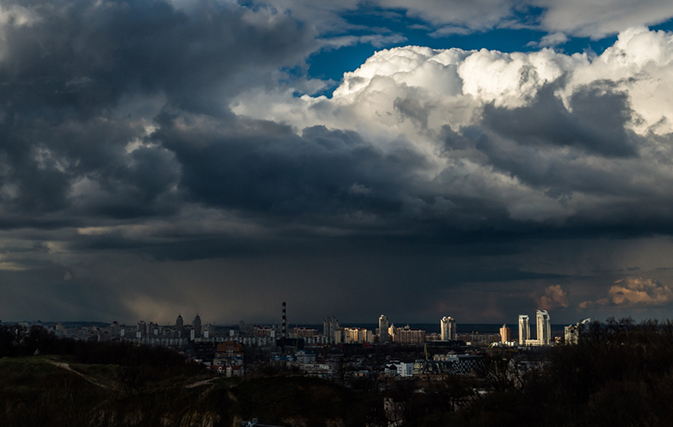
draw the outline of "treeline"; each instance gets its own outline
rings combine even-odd
[[[506,356],[495,354],[490,356],[476,379],[485,393],[475,393],[455,412],[436,413],[407,420],[407,425],[427,425],[448,424],[461,426],[544,425],[548,427],[563,426],[673,426],[673,322],[647,321],[637,324],[630,318],[620,320],[610,319],[604,323],[594,322],[581,329],[578,344],[557,346],[541,361],[514,360]],[[470,389],[454,385],[455,397],[450,386],[445,387],[444,400],[455,400],[470,394]]]

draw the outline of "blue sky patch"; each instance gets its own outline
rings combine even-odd
[[[539,17],[543,10],[539,8],[528,8],[515,12],[513,17],[521,28],[497,28],[486,31],[476,31],[458,28],[459,33],[438,36],[436,32],[439,28],[417,18],[407,16],[403,9],[391,10],[368,7],[344,14],[343,17],[351,26],[347,34],[351,36],[364,36],[376,34],[384,36],[396,34],[404,37],[404,41],[378,46],[367,43],[359,43],[334,49],[325,49],[309,57],[307,61],[309,77],[338,82],[342,79],[344,73],[354,71],[377,51],[401,46],[414,45],[429,47],[435,49],[459,48],[465,50],[489,49],[505,52],[528,52],[541,49],[540,42],[549,33],[531,28],[536,25]],[[597,40],[586,37],[568,37],[567,41],[549,47],[563,53],[568,54],[587,52],[598,55],[615,43],[617,36],[613,35]],[[655,30],[673,31],[673,19],[649,28]],[[334,87],[325,89],[324,94],[329,95]]]

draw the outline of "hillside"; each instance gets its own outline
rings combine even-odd
[[[0,425],[9,427],[22,426],[239,426],[242,420],[259,419],[260,423],[287,426],[364,425],[366,420],[373,421],[382,408],[381,400],[373,396],[367,396],[323,380],[293,376],[254,378],[244,381],[198,375],[164,375],[150,368],[133,368],[114,365],[78,364],[70,360],[47,355],[0,360]]]

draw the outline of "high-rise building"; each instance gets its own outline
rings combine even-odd
[[[327,339],[329,343],[335,343],[335,332],[340,328],[339,321],[335,317],[331,316],[327,316],[324,320],[323,327],[323,334]]]
[[[511,329],[504,324],[503,325],[500,329],[501,341],[501,342],[505,343],[506,342],[510,342],[511,340]]]
[[[198,313],[194,319],[192,326],[193,326],[194,334],[196,338],[201,337],[201,319]]]
[[[330,338],[334,344],[339,344],[344,342],[344,328],[343,328],[339,326],[333,330],[332,335]]]
[[[519,344],[523,346],[526,344],[526,340],[530,340],[530,334],[529,315],[519,315]]]
[[[551,327],[549,313],[545,310],[538,310],[536,314],[537,338],[539,345],[550,345],[552,337],[551,332]]]
[[[379,341],[383,343],[383,342],[387,342],[389,341],[388,332],[389,322],[388,318],[384,315],[379,316]]]
[[[455,320],[451,317],[444,317],[440,320],[441,334],[441,341],[456,340],[456,324]]]
[[[393,325],[395,324],[391,324],[388,329],[388,336],[389,336],[391,341],[395,341],[396,332],[397,328]]]
[[[362,328],[352,327],[346,327],[343,334],[344,336],[344,343],[373,343],[373,336],[372,331]]]
[[[147,336],[147,326],[145,322],[143,321],[139,321],[137,325],[137,338],[146,338]]]
[[[183,319],[180,313],[176,320],[175,329],[181,337],[182,336],[183,330]]]
[[[119,336],[120,327],[117,321],[113,321],[113,322],[110,327],[110,331],[111,335],[115,337]]]

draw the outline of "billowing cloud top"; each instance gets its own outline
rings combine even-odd
[[[175,312],[209,306],[215,319],[231,321],[244,314],[265,315],[277,297],[295,296],[301,315],[321,318],[324,310],[338,311],[352,289],[386,296],[376,308],[426,319],[464,306],[468,299],[493,301],[482,313],[463,313],[474,320],[495,319],[518,310],[517,298],[565,310],[599,297],[556,282],[594,274],[545,264],[526,255],[532,242],[669,234],[672,217],[673,35],[645,28],[673,15],[667,2],[638,6],[613,1],[609,17],[592,12],[592,6],[571,2],[516,2],[493,0],[444,6],[435,1],[404,2],[202,1],[0,0],[0,266],[7,287],[0,308],[10,315],[59,318],[156,316],[164,322]],[[598,54],[589,51],[570,54],[551,48],[522,52],[401,46],[412,34],[363,24],[356,19],[359,13],[406,24],[433,37],[522,29],[538,32],[537,46],[552,46],[578,36],[596,38],[619,33],[614,44]],[[336,83],[309,74],[311,59],[349,46],[383,47]],[[395,293],[415,289],[421,269],[428,295],[407,307],[396,305]],[[495,303],[501,284],[516,282],[508,308]],[[478,298],[463,288],[461,300],[442,293],[475,283],[486,284]],[[328,287],[341,289],[338,298],[316,304]],[[343,312],[358,317],[357,305]]]
[[[469,210],[471,218],[545,222],[561,225],[577,224],[634,226],[647,218],[655,228],[666,223],[668,214],[661,211],[661,204],[670,199],[670,140],[673,110],[670,81],[673,37],[665,32],[653,32],[641,28],[623,31],[614,46],[593,59],[586,54],[565,55],[548,49],[530,53],[505,53],[494,51],[437,50],[411,46],[379,51],[354,72],[347,73],[331,99],[324,97],[287,98],[267,104],[265,95],[235,101],[233,111],[241,114],[290,124],[297,129],[319,125],[358,132],[383,153],[405,150],[423,160],[423,167],[406,169],[410,176],[396,192],[404,212],[415,212],[419,217],[439,215],[449,219]],[[370,197],[383,194],[376,185],[357,176],[357,184],[371,188]]]

